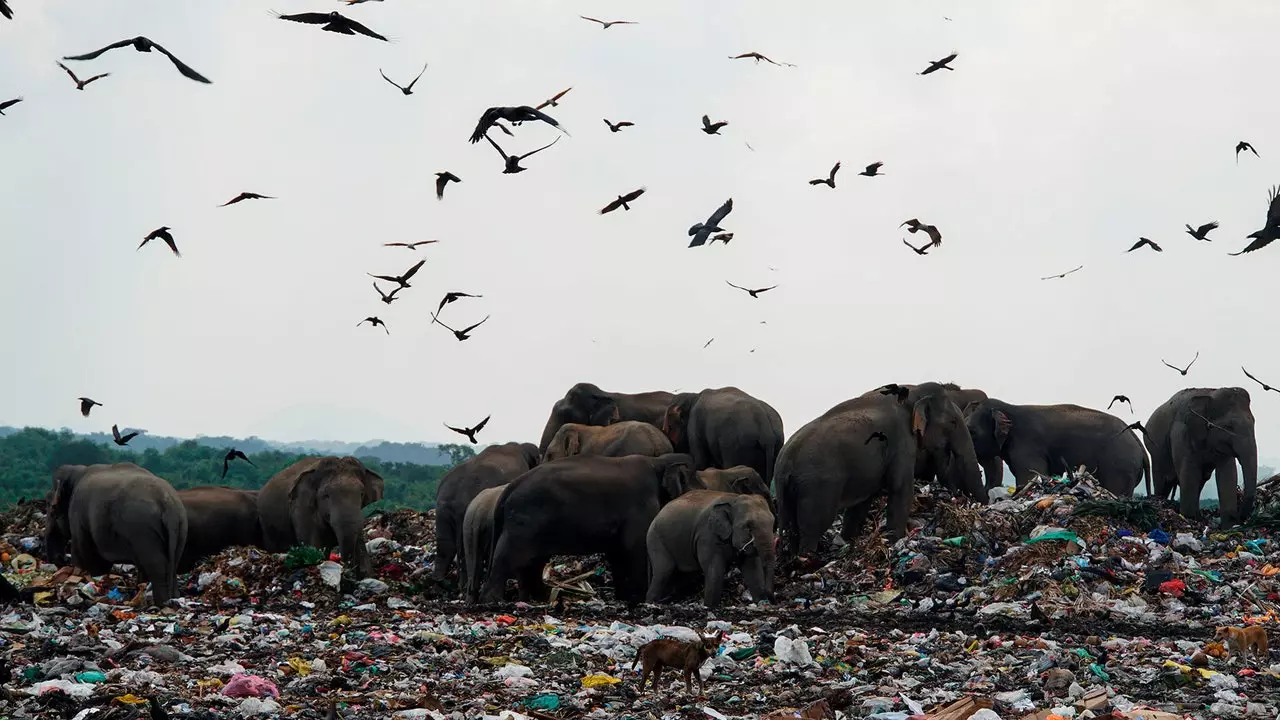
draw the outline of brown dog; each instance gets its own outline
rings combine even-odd
[[[685,642],[668,638],[663,638],[649,642],[639,648],[637,656],[630,669],[635,670],[636,665],[642,663],[641,693],[644,692],[645,683],[652,673],[652,688],[658,688],[663,667],[679,668],[683,670],[687,693],[692,693],[692,678],[697,675],[700,695],[704,694],[703,682],[701,676],[698,672],[703,662],[717,653],[722,642],[723,632],[711,637],[701,637],[701,641],[696,643]]]
[[[1265,629],[1259,626],[1235,627],[1220,626],[1216,628],[1214,639],[1222,641],[1229,651],[1230,657],[1241,656],[1246,663],[1250,654],[1254,654],[1259,660],[1264,661],[1269,660],[1268,647],[1268,637]]]

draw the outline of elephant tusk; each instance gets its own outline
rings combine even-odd
[[[748,548],[752,547],[755,543],[755,539],[754,537],[749,540],[740,548],[738,550],[739,553],[745,553]]]

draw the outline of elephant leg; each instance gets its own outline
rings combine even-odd
[[[493,603],[502,601],[508,579],[532,560],[520,547],[524,543],[512,542],[510,534],[504,532],[499,538],[495,546],[490,566],[488,577],[485,582],[482,597],[484,602]]]
[[[151,583],[155,605],[163,605],[171,599],[176,596],[176,581],[174,577],[168,575],[167,570],[168,565],[165,551],[159,548],[133,546],[132,550],[135,558],[140,580]]]
[[[1237,499],[1237,474],[1236,461],[1234,457],[1228,456],[1219,459],[1215,464],[1215,473],[1221,513],[1221,522],[1224,529],[1241,521]]]
[[[675,564],[667,552],[657,551],[650,556],[650,569],[651,575],[646,595],[646,602],[657,603],[669,595],[671,581],[675,572]]]
[[[1189,519],[1196,519],[1200,518],[1199,502],[1200,494],[1204,483],[1207,479],[1208,473],[1190,452],[1177,460],[1177,466],[1180,514]]]
[[[851,542],[861,535],[873,501],[869,499],[846,509],[843,514],[841,536],[846,542]]]
[[[705,606],[709,608],[714,608],[719,606],[722,598],[724,582],[728,567],[723,557],[717,554],[717,556],[709,559],[708,563],[703,565],[704,579],[703,597]]]
[[[435,561],[433,571],[433,578],[437,581],[443,581],[453,567],[458,558],[458,549],[463,546],[457,540],[458,531],[457,524],[450,512],[443,515],[437,515],[437,545]],[[462,564],[458,563],[460,578],[460,587],[466,587],[461,580],[463,569]]]
[[[891,480],[889,487],[889,498],[887,506],[886,521],[889,537],[895,541],[905,536],[909,514],[914,500],[914,467],[904,462],[899,462],[900,467],[890,469],[894,476]]]
[[[840,511],[838,498],[827,496],[832,494],[824,492],[817,496],[813,493],[805,492],[796,503],[797,533],[798,537],[794,542],[797,555],[805,555],[815,552],[824,533],[830,528]]]
[[[543,557],[532,562],[517,573],[518,591],[518,599],[523,602],[533,602],[546,599],[548,595],[548,589],[543,580],[543,573],[549,558]]]

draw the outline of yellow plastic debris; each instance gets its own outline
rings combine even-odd
[[[141,698],[130,693],[112,698],[114,702],[132,705],[143,705],[149,703],[145,698]]]
[[[581,681],[583,687],[589,689],[621,683],[621,679],[602,674],[594,674],[583,677]]]
[[[300,676],[306,676],[312,673],[312,668],[310,662],[298,657],[292,657],[287,660],[288,665]]]

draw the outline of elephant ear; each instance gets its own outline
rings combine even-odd
[[[994,437],[1002,450],[1012,427],[1012,422],[1008,415],[1002,411],[994,408],[991,410],[994,429]]]
[[[320,471],[320,465],[301,474],[298,478],[290,492],[290,504],[296,510],[301,508],[311,513],[317,505],[318,497],[322,482],[328,473]]]
[[[688,490],[693,484],[690,479],[693,474],[692,468],[683,462],[670,463],[663,469],[662,487],[668,497],[668,501],[678,497]]]
[[[86,467],[81,465],[64,465],[57,468],[54,473],[52,496],[49,501],[50,514],[63,514],[67,512],[74,489],[85,472]]]
[[[1195,442],[1202,443],[1207,441],[1209,430],[1209,426],[1205,418],[1213,419],[1213,397],[1208,394],[1197,394],[1188,399],[1188,413],[1183,422]]]
[[[964,405],[962,409],[962,416],[966,419],[976,411],[977,411],[982,402],[981,400],[971,400]]]
[[[698,397],[696,393],[682,393],[674,396],[664,415],[662,431],[675,446],[680,447],[690,415]]]
[[[921,438],[929,424],[929,407],[925,399],[921,399],[915,403],[912,409],[912,420],[911,427],[913,435],[917,438]]]
[[[363,468],[362,479],[362,507],[379,501],[382,499],[384,491],[384,480],[380,475],[366,468]]]
[[[720,502],[712,506],[708,519],[709,528],[714,534],[716,538],[722,541],[730,541],[733,533],[733,516],[731,504],[724,502]]]

